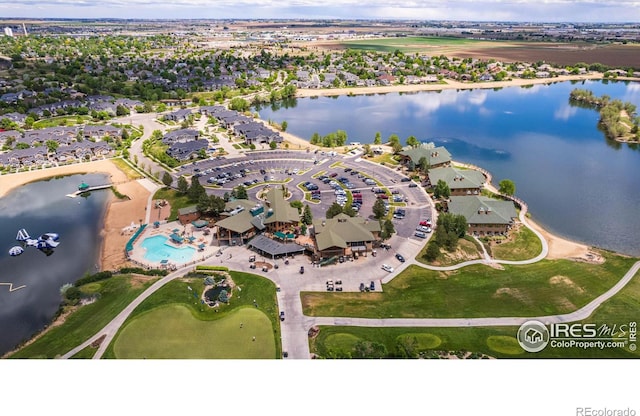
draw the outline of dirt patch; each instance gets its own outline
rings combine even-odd
[[[528,305],[532,305],[533,303],[520,289],[514,288],[498,288],[493,296],[495,298],[500,298],[504,296],[512,297],[522,303]]]
[[[106,334],[101,336],[90,344],[91,347],[94,348],[99,348],[101,344],[105,339],[106,338]]]
[[[132,288],[137,288],[141,287],[146,283],[157,278],[157,276],[150,276],[138,274],[132,274],[129,281],[131,285]]]
[[[549,281],[552,285],[562,285],[570,288],[577,291],[579,293],[584,293],[584,289],[575,284],[571,279],[565,276],[558,275],[550,278]]]
[[[566,312],[571,312],[577,310],[577,307],[570,301],[565,297],[558,297],[553,299],[555,304],[562,310]]]

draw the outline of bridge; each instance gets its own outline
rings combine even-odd
[[[115,184],[103,184],[105,185],[100,185],[85,187],[74,192],[66,195],[67,197],[74,198],[83,193],[97,190],[106,189],[111,187]]]

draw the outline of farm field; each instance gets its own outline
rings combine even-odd
[[[531,62],[544,61],[548,63],[559,65],[572,65],[579,62],[591,63],[599,63],[613,67],[631,67],[640,68],[640,45],[626,44],[597,44],[581,42],[571,43],[495,41],[476,40],[459,38],[419,37],[401,37],[351,41],[321,42],[315,45],[322,49],[346,49],[375,50],[381,52],[391,52],[399,50],[405,53],[423,53],[430,56],[443,55],[460,58],[494,59],[507,62]]]

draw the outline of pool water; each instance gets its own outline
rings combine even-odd
[[[160,262],[163,260],[167,260],[172,263],[179,264],[191,261],[197,249],[188,246],[177,248],[167,244],[169,239],[164,236],[152,236],[144,239],[141,245],[146,251],[143,258],[152,262]]]

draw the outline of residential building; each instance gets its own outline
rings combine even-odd
[[[450,165],[452,158],[450,153],[446,148],[441,146],[437,147],[432,143],[424,143],[417,147],[406,147],[401,151],[399,153],[402,163],[406,164],[410,161],[414,163],[414,165],[418,165],[421,158],[425,156],[430,168],[434,168],[448,166]]]
[[[513,225],[517,216],[517,212],[513,201],[497,200],[482,196],[452,196],[447,204],[449,213],[458,215],[462,215],[466,218],[468,225],[468,233],[475,235],[494,235],[507,234]]]
[[[451,196],[479,195],[486,181],[485,175],[477,170],[463,170],[448,166],[428,170],[428,181],[431,187],[435,187],[439,180],[443,180],[448,186],[451,192]]]
[[[352,256],[357,253],[360,254],[365,254],[372,251],[375,242],[378,241],[381,229],[378,221],[373,221],[360,217],[351,217],[345,214],[340,214],[330,219],[319,219],[313,221],[313,234],[316,246],[315,257],[321,259],[336,256]]]

